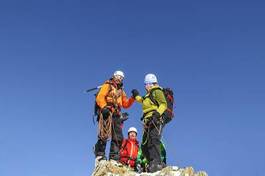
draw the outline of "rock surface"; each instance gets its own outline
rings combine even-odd
[[[206,172],[202,171],[197,172],[196,173],[192,167],[180,168],[176,166],[169,166],[161,170],[154,173],[147,173],[145,172],[141,173],[133,172],[135,171],[129,169],[128,167],[120,165],[116,165],[108,161],[101,161],[95,168],[93,174],[91,175],[96,176],[208,176]]]

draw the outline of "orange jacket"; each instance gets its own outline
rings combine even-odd
[[[114,104],[114,105],[119,107],[120,108],[128,108],[133,104],[134,100],[135,99],[131,97],[128,99],[126,95],[126,94],[123,89],[117,89],[117,85],[110,80],[107,80],[102,86],[96,98],[96,101],[98,105],[101,109],[105,107],[106,105],[110,104]]]

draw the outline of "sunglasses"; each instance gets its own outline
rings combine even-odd
[[[145,83],[145,86],[150,86],[154,84],[151,83]]]
[[[119,75],[116,75],[115,78],[121,80],[123,80],[123,77]]]

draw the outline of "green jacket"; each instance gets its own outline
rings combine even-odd
[[[162,90],[155,88],[158,88],[158,86],[154,86],[146,95],[142,97],[140,96],[136,96],[136,101],[142,104],[143,115],[144,114],[145,114],[144,118],[145,120],[151,117],[154,110],[156,110],[161,116],[167,108],[167,104],[166,99]],[[149,96],[149,92],[153,89],[157,89],[152,92],[154,98],[158,103],[159,106],[158,106],[153,102],[152,101]]]
[[[141,166],[145,168],[148,163],[149,163],[145,156],[144,157],[144,153],[142,151],[141,146],[138,151],[138,153],[136,163],[141,165]],[[166,151],[165,146],[161,141],[160,146],[161,158],[161,162],[162,160],[166,165]]]

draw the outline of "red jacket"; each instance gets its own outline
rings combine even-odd
[[[125,139],[124,139],[122,143],[122,146],[120,150],[120,162],[131,167],[132,168],[136,167],[135,166],[136,161],[138,153],[139,145],[137,140]]]

